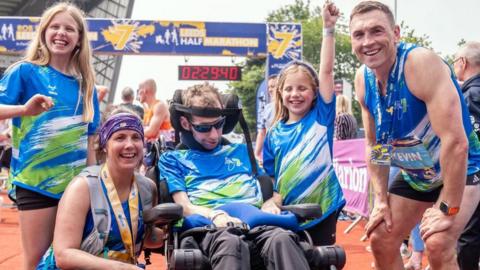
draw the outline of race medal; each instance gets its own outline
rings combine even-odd
[[[390,144],[377,144],[375,145],[374,145],[370,154],[370,162],[373,164],[378,165],[389,166],[391,165],[391,161],[392,145]]]

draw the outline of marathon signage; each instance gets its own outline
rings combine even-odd
[[[267,77],[271,75],[277,75],[284,66],[289,62],[293,60],[298,60],[302,59],[302,33],[301,24],[271,23],[267,25],[268,29],[268,55],[267,60],[268,64]]]
[[[302,59],[303,42],[302,39],[302,31],[301,24],[269,23],[267,26],[267,62],[266,79],[271,75],[277,75],[284,66],[289,62],[293,60],[298,60]],[[257,123],[260,118],[265,107],[271,100],[268,91],[268,84],[267,80],[264,80],[257,89],[256,100],[256,109]]]
[[[88,34],[94,53],[107,54],[146,54],[235,56],[267,57],[267,29],[270,25],[259,23],[230,23],[208,22],[168,21],[113,19],[96,19],[88,18],[89,30]],[[25,50],[35,33],[40,18],[16,17],[0,17],[0,54],[20,54]],[[274,35],[277,39],[269,45],[275,53],[274,59],[286,59],[285,56],[296,56],[292,53],[291,46],[301,44],[301,33],[297,24],[294,37],[283,34]],[[276,24],[273,28],[290,29],[286,23],[283,28]],[[301,53],[295,55],[301,58]]]

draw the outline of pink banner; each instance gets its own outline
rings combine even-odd
[[[354,139],[352,140],[348,140],[334,141],[333,152],[333,165],[345,196],[346,202],[345,210],[357,213],[363,216],[369,216],[369,178],[367,173],[367,169],[365,161],[365,139]]]

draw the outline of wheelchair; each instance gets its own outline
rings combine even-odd
[[[180,124],[180,116],[186,113],[207,116],[215,116],[222,115],[226,117],[226,122],[223,129],[224,134],[231,132],[239,122],[242,128],[246,142],[253,175],[257,175],[258,170],[247,125],[242,113],[242,109],[239,105],[239,100],[237,96],[232,94],[221,95],[224,109],[190,108],[182,105],[182,90],[177,90],[170,104],[171,123],[175,130],[176,149],[188,149],[188,141],[194,139],[188,137]],[[162,250],[153,250],[166,256],[167,269],[185,270],[190,269],[211,269],[208,259],[200,250],[195,240],[206,233],[218,229],[213,225],[193,228],[183,231],[169,230],[169,235]],[[145,221],[163,226],[169,222],[174,222],[178,217],[173,215],[167,216],[172,210],[165,210],[173,205],[173,200],[168,191],[168,187],[164,179],[159,179],[158,165],[147,169],[146,176],[155,181],[158,188],[158,196],[160,205],[151,209],[148,213],[143,214]],[[346,256],[343,248],[336,246],[322,246],[316,248],[321,258],[321,264],[318,269],[342,269],[346,261]],[[321,217],[321,211],[320,206],[316,204],[305,204],[301,205],[294,205],[282,206],[282,211],[289,211],[295,215],[298,220],[306,220]],[[266,176],[256,177],[260,183],[264,202],[273,195],[273,184],[270,177]],[[258,256],[251,256],[251,265],[252,269],[265,269],[263,262]],[[313,246],[312,241],[308,233],[304,230],[297,233],[309,247]],[[239,225],[229,224],[228,226],[235,227],[248,235],[249,227],[245,224]],[[158,164],[159,157],[165,148],[157,144],[155,164]],[[251,255],[255,255],[255,246],[249,244]],[[222,144],[230,144],[228,140],[222,138]]]

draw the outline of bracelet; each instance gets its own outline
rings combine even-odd
[[[324,37],[329,36],[334,36],[335,32],[335,28],[333,27],[329,27],[327,28],[323,28],[323,35]]]
[[[214,219],[220,215],[226,215],[227,213],[225,211],[221,210],[213,210],[208,214],[208,219],[209,217],[210,221],[214,221]]]

